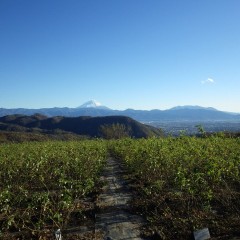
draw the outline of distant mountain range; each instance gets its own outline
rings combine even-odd
[[[177,106],[170,109],[171,110],[181,110],[185,109],[194,110],[208,110],[219,111],[216,109],[211,107],[207,107],[206,109],[206,107],[196,106],[188,105],[184,105],[186,106]]]
[[[210,107],[206,108],[198,106],[180,106],[176,107],[166,110],[141,110],[127,109],[122,111],[118,110],[113,110],[107,107],[100,104],[99,102],[93,100],[87,102],[80,106],[76,108],[66,108],[68,107],[61,108],[52,108],[30,109],[20,108],[14,109],[10,109],[0,108],[0,117],[3,116],[15,114],[33,115],[37,113],[51,117],[59,116],[70,117],[89,116],[93,117],[112,116],[125,116],[130,117],[138,121],[144,122],[177,121],[231,121],[240,120],[240,114],[224,112]]]

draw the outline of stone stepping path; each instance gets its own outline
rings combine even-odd
[[[106,184],[104,188],[102,193],[100,194],[96,204],[99,210],[96,215],[95,234],[101,232],[104,240],[142,240],[140,231],[145,222],[143,218],[130,212],[130,207],[129,203],[133,196],[132,195],[127,185],[127,182],[124,178],[124,173],[125,173],[123,164],[118,160],[111,158],[107,160],[107,166],[106,166],[101,178]]]

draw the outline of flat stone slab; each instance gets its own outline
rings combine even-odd
[[[95,227],[96,231],[103,231],[103,240],[142,240],[141,235],[140,229],[145,223],[144,219],[137,215],[130,213],[130,207],[129,203],[133,197],[131,193],[123,176],[124,174],[124,170],[121,162],[117,160],[113,159],[108,159],[107,165],[103,173],[102,179],[106,182],[106,186],[103,189],[103,193],[99,197],[97,201],[97,207],[99,208],[99,212],[96,216],[96,223]]]

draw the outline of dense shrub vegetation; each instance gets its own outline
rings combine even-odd
[[[71,213],[78,211],[80,217],[83,209],[79,201],[94,190],[99,180],[99,175],[109,154],[124,161],[129,172],[129,178],[136,196],[133,200],[133,210],[147,217],[149,225],[145,233],[151,235],[153,231],[159,239],[190,239],[194,230],[208,227],[213,238],[220,239],[228,239],[233,236],[240,235],[240,138],[227,137],[223,134],[198,137],[181,136],[177,138],[171,137],[161,138],[106,140],[87,140],[63,142],[58,141],[36,142],[30,142],[15,144],[0,144],[0,229],[2,236],[17,231],[24,231],[38,238],[47,231],[59,228],[63,229],[67,226]]]
[[[111,148],[112,154],[116,157],[125,161],[132,174],[131,179],[135,179],[135,185],[138,195],[133,203],[137,210],[148,217],[152,230],[162,239],[189,239],[194,230],[208,227],[212,236],[226,236],[227,238],[232,235],[240,235],[240,138],[225,138],[219,133],[219,137],[215,136],[211,136],[207,138],[200,138],[183,136],[178,138],[174,138],[170,137],[162,139],[134,140],[122,140],[113,142]]]
[[[19,144],[4,144],[0,145],[0,229],[5,236],[7,232],[21,231],[23,230],[31,233],[31,236],[39,236],[49,229],[54,227],[63,229],[68,222],[70,214],[77,209],[80,215],[82,210],[77,201],[92,191],[98,179],[99,173],[106,159],[107,150],[104,142],[100,140],[98,141],[64,142],[23,143]]]

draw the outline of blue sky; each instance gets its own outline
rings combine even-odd
[[[240,0],[149,0],[34,0],[0,0],[0,107],[11,108],[76,107],[89,100],[94,99],[113,109],[124,109],[128,108],[143,109],[165,109],[180,105],[194,105],[209,106],[228,111],[240,112],[240,8]]]

